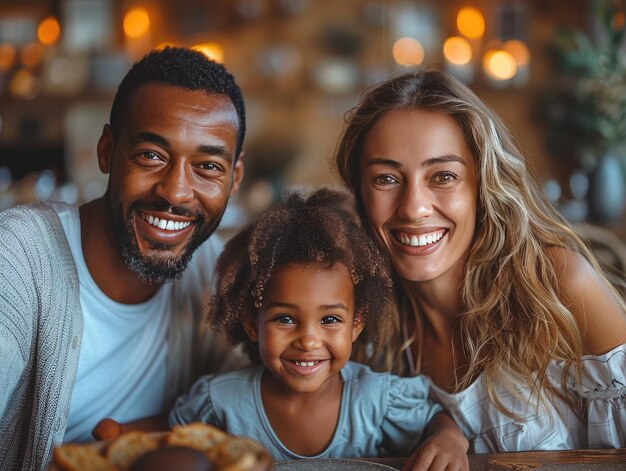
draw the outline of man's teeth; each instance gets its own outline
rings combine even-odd
[[[432,233],[418,235],[414,235],[400,234],[400,240],[402,244],[416,247],[428,245],[436,242],[440,240],[444,233],[442,232],[436,232]]]
[[[142,214],[143,219],[147,221],[150,224],[161,229],[170,230],[180,230],[186,228],[192,223],[189,221],[184,222],[161,219],[151,216],[147,216]]]
[[[294,361],[294,363],[298,366],[304,366],[309,367],[313,366],[318,363],[320,362],[318,361]]]

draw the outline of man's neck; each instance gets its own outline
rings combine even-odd
[[[146,283],[128,268],[123,258],[108,216],[104,198],[100,198],[80,206],[81,244],[86,265],[95,283],[105,295],[115,301],[126,304],[136,304],[146,301],[159,289],[160,285]]]

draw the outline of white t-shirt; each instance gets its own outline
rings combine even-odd
[[[59,203],[51,203],[61,220],[76,266],[80,287],[80,301],[83,313],[84,330],[75,385],[73,391],[64,442],[79,442],[93,440],[91,432],[99,420],[107,417],[123,422],[163,413],[166,373],[166,362],[168,347],[167,336],[171,313],[170,302],[172,284],[166,282],[153,297],[144,303],[129,305],[113,301],[100,290],[89,273],[82,253],[79,211],[77,207]]]

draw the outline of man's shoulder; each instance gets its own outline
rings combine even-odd
[[[204,287],[212,285],[215,266],[218,258],[222,252],[224,243],[220,237],[214,233],[196,249],[187,267],[183,273],[181,280],[183,285],[188,286],[200,286]]]
[[[48,225],[52,225],[57,226],[60,222],[56,213],[51,206],[41,203],[35,203],[20,205],[0,211],[0,226],[5,228],[17,230],[33,230]]]

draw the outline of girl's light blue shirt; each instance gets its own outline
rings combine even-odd
[[[225,374],[204,376],[197,381],[188,393],[179,398],[169,416],[170,426],[198,422],[209,423],[231,434],[251,438],[262,444],[273,456],[277,462],[307,458],[358,458],[390,455],[407,456],[420,443],[424,429],[436,413],[442,411],[441,407],[428,399],[429,383],[422,377],[400,377],[386,373],[375,373],[367,366],[349,361],[340,372],[344,384],[336,430],[327,448],[316,456],[304,456],[294,453],[285,446],[274,431],[264,409],[261,397],[261,378],[265,369],[264,364],[258,364]]]

